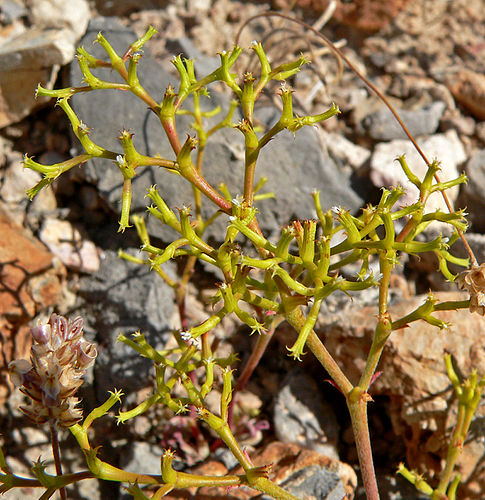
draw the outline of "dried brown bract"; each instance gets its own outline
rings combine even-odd
[[[483,316],[485,315],[485,263],[483,263],[479,266],[473,266],[468,270],[461,272],[457,279],[457,284],[460,289],[467,290],[470,294],[470,302],[469,309],[471,313],[476,312]]]
[[[74,396],[78,389],[83,383],[83,378],[88,367],[93,364],[97,355],[96,345],[87,341],[83,338],[83,319],[79,317],[72,321],[56,314],[52,314],[47,324],[41,324],[32,328],[33,344],[31,350],[30,362],[24,359],[12,361],[9,365],[9,373],[12,381],[29,399],[29,404],[20,408],[31,420],[38,424],[50,422],[59,427],[70,427],[82,419],[82,410],[78,407],[79,399]]]

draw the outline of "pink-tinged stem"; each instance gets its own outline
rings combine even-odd
[[[235,387],[236,391],[244,389],[249,379],[259,363],[267,348],[267,347],[273,336],[275,331],[275,327],[265,333],[262,333],[258,338],[256,345],[243,369]]]
[[[238,379],[234,389],[234,394],[228,409],[228,423],[230,428],[232,429],[233,421],[233,408],[237,392],[243,390],[252,374],[258,365],[267,348],[274,334],[276,327],[272,327],[268,332],[264,333],[259,336],[255,347],[253,350]]]
[[[56,476],[62,476],[63,472],[62,471],[62,466],[60,456],[59,442],[58,437],[57,430],[53,421],[49,421],[49,425],[51,436],[51,440],[53,456],[56,470]],[[65,487],[59,488],[59,493],[62,500],[67,500],[67,496]]]
[[[370,397],[367,393],[356,387],[347,398],[347,402],[351,419],[361,472],[363,482],[366,493],[367,500],[380,500],[373,460],[367,415],[367,404]]]
[[[173,150],[176,155],[180,152],[181,146],[178,135],[176,130],[176,126],[174,118],[165,118],[160,120],[161,122],[167,137]]]

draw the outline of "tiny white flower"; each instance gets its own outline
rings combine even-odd
[[[229,216],[229,221],[232,222],[236,221],[237,219],[237,217],[235,216]]]
[[[188,331],[184,330],[186,331],[181,331],[180,334],[181,338],[186,342],[189,342],[192,338],[190,331]]]
[[[258,44],[257,40],[253,40],[251,43],[252,46],[257,46]]]
[[[241,195],[237,195],[236,197],[231,200],[234,206],[241,207],[242,203],[244,199]]]
[[[343,210],[341,206],[333,206],[331,209],[331,211],[338,215],[340,215],[341,214]]]
[[[182,340],[186,342],[188,345],[192,346],[199,347],[199,344],[198,339],[192,337],[190,331],[181,331],[180,333]]]
[[[383,274],[381,273],[377,273],[374,277],[374,281],[379,283],[382,279],[383,278]]]
[[[190,345],[196,347],[198,349],[200,349],[200,345],[199,338],[192,338],[188,341]]]
[[[124,166],[125,162],[124,156],[122,155],[117,155],[116,160],[119,166]]]

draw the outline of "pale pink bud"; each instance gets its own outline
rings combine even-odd
[[[10,378],[12,382],[15,386],[19,386],[23,384],[24,380],[24,376],[33,368],[30,362],[24,359],[19,360],[14,360],[9,363],[8,368]]]
[[[77,338],[82,336],[83,332],[83,324],[84,322],[82,317],[78,317],[74,320],[69,322],[68,340],[76,339]]]
[[[57,320],[56,320],[58,327],[58,334],[60,338],[64,340],[68,340],[68,334],[69,336],[68,327],[68,323],[66,319],[62,316],[57,316]]]
[[[86,369],[93,364],[97,356],[97,350],[95,345],[83,339],[77,344],[78,354],[78,358],[77,360],[81,369]]]
[[[43,344],[47,344],[51,337],[51,326],[48,324],[39,324],[39,325],[32,327],[31,330],[32,335],[36,342]]]

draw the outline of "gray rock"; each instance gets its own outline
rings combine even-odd
[[[456,130],[458,134],[468,136],[472,136],[475,131],[475,121],[472,117],[468,116],[463,116],[457,111],[453,111],[449,112],[445,112],[441,119],[440,124],[440,128],[444,133],[448,130],[452,129]]]
[[[343,113],[352,112],[356,113],[360,106],[365,105],[368,98],[369,93],[366,88],[357,88],[353,85],[339,85],[332,86],[332,94],[336,103],[338,104],[339,108]],[[301,71],[298,75],[302,73]]]
[[[225,467],[229,470],[233,468],[237,467],[239,463],[229,448],[221,447],[216,449],[213,453],[213,457],[217,460],[223,463]]]
[[[187,3],[187,7],[190,12],[195,10],[198,11],[203,11],[201,12],[208,11],[211,7],[211,0],[189,0]]]
[[[485,143],[485,121],[481,121],[481,122],[476,123],[475,131],[478,138],[484,145]]]
[[[0,168],[4,169],[10,161],[10,154],[12,153],[13,147],[13,142],[1,136],[0,137]]]
[[[0,200],[5,203],[4,207],[16,221],[23,221],[26,216],[30,227],[34,228],[38,223],[39,218],[48,213],[50,213],[56,209],[56,200],[52,186],[48,186],[44,189],[35,197],[33,201],[29,201],[26,195],[26,191],[40,180],[40,174],[31,170],[23,168],[22,155],[14,150],[6,151],[4,155],[1,150],[3,145],[0,145],[0,164],[5,160],[5,167],[0,170]]]
[[[334,412],[330,405],[326,403],[320,395],[319,389],[315,381],[307,374],[297,369],[290,372],[285,379],[276,399],[274,411],[274,421],[275,433],[278,439],[283,442],[297,444],[314,450],[329,457],[338,459],[337,444],[339,429]]]
[[[121,467],[131,472],[150,474],[159,474],[161,465],[162,449],[160,446],[154,446],[146,442],[134,441],[129,446],[124,453],[120,453],[121,463]]]
[[[397,110],[400,116],[412,135],[416,137],[433,134],[438,128],[441,117],[446,107],[444,102],[439,101],[415,110]],[[382,107],[381,109],[365,117],[362,123],[363,127],[373,139],[385,141],[399,139],[406,139],[407,137],[394,117],[386,107]]]
[[[351,188],[349,179],[340,172],[332,159],[322,153],[315,130],[307,127],[297,133],[294,139],[291,133],[282,134],[265,147],[260,156],[256,177],[266,176],[269,180],[263,191],[274,191],[276,199],[263,201],[258,207],[265,215],[261,217],[263,229],[271,234],[276,232],[293,217],[302,218],[315,216],[311,193],[315,189],[321,189],[324,206],[343,205],[353,210],[361,206],[362,201]],[[96,143],[116,151],[122,152],[117,137],[122,126],[135,132],[134,145],[141,153],[153,155],[157,153],[166,158],[173,159],[174,155],[155,116],[146,109],[146,105],[130,94],[114,91],[101,91],[82,96],[75,96],[72,100],[74,108],[84,123],[94,128],[91,137]],[[242,193],[243,159],[239,156],[242,137],[238,130],[224,129],[213,136],[207,147],[204,160],[204,174],[209,182],[217,187],[221,181],[227,184],[233,196]],[[163,170],[143,169],[133,183],[133,212],[144,212],[146,188],[153,184],[157,184],[162,195],[171,209],[192,203],[192,188],[186,181]],[[89,179],[96,183],[100,192],[114,210],[119,211],[122,179],[117,167],[104,160],[90,161],[85,171]],[[102,31],[116,50],[123,52],[136,38],[135,34],[112,19],[101,18],[91,21],[83,41],[96,56],[102,56],[98,46],[91,47],[91,42],[98,31]],[[168,84],[177,85],[177,78],[170,75],[145,51],[139,70],[141,83],[156,100],[161,99]],[[227,218],[220,216],[206,234],[220,240],[224,233]],[[158,221],[149,221],[150,231],[165,240],[172,236],[168,228],[161,228]],[[227,107],[229,103],[215,92],[211,92],[211,108],[219,104]],[[203,203],[203,216],[208,217],[214,213],[216,207],[204,198]],[[77,65],[72,65],[71,80],[73,85],[79,84],[81,76]],[[262,113],[264,122],[273,123],[277,117],[276,111]],[[177,126],[181,137],[190,121],[180,119]],[[106,78],[114,78],[113,73],[108,71]]]
[[[296,472],[279,485],[288,492],[299,498],[325,500],[341,500],[346,498],[346,492],[342,481],[338,474],[318,465],[307,467]],[[272,498],[263,494],[262,499],[269,500]]]
[[[485,219],[484,215],[485,203],[485,149],[481,149],[474,153],[466,165],[466,171],[469,181],[463,188],[460,198],[460,206],[466,206],[469,213],[469,219],[471,222],[473,231],[481,231],[485,230]]]
[[[196,76],[204,76],[210,73],[219,67],[220,63],[220,57],[210,57],[202,53],[194,44],[190,38],[186,37],[175,39],[167,39],[166,44],[166,49],[175,55],[182,54],[185,58],[194,59],[195,68],[197,72]]]
[[[259,210],[264,211],[265,217],[261,217],[262,228],[271,233],[279,233],[279,228],[293,218],[302,219],[316,216],[311,193],[315,190],[320,190],[322,203],[324,210],[336,205],[344,206],[352,211],[361,207],[362,201],[351,187],[349,177],[340,170],[333,159],[322,151],[316,130],[307,126],[293,134],[285,130],[273,139],[261,152],[257,172],[269,179],[265,191],[273,191],[276,199],[266,200]],[[268,126],[272,126],[280,116],[278,111],[265,109],[255,114]]]
[[[99,389],[99,397],[104,400],[106,396],[106,391],[115,387],[129,392],[146,386],[153,371],[152,362],[142,357],[132,349],[124,344],[115,341],[120,333],[128,335],[139,330],[146,335],[147,341],[157,349],[162,349],[170,334],[170,320],[175,310],[173,292],[160,278],[147,267],[134,264],[118,258],[115,252],[106,250],[97,275],[81,277],[76,286],[78,295],[83,301],[77,310],[85,319],[87,333],[95,333],[99,348],[99,353],[94,370],[96,385]]]

